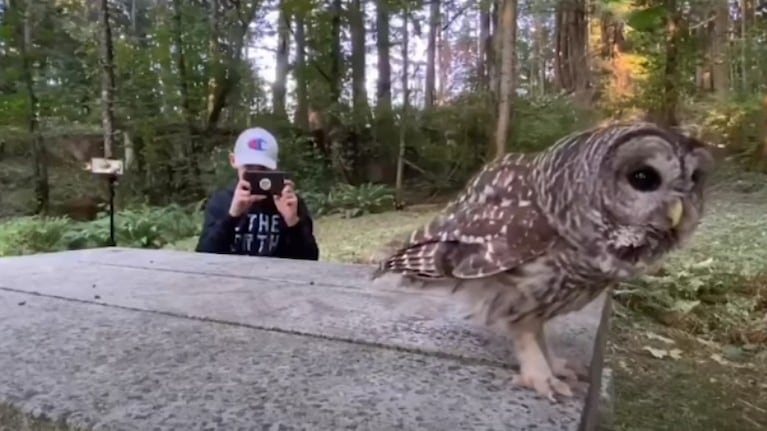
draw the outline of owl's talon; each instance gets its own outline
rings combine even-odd
[[[573,382],[577,382],[578,380],[587,376],[585,370],[572,366],[565,358],[553,357],[549,361],[552,372],[555,376],[563,378],[568,381]]]
[[[574,395],[569,385],[552,374],[548,374],[538,371],[522,371],[522,373],[514,377],[513,383],[534,390],[540,395],[547,398],[552,402],[556,402],[555,395],[560,395],[569,398]]]

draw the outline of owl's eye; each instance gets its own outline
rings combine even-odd
[[[703,175],[700,169],[695,169],[692,174],[691,178],[693,182],[693,183],[699,183],[701,180]]]
[[[643,166],[635,170],[631,171],[628,175],[627,179],[630,185],[635,189],[642,192],[649,192],[657,190],[660,186],[662,182],[661,177],[657,170],[649,166]]]

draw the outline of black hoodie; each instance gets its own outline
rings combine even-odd
[[[313,221],[304,201],[298,196],[298,208],[299,222],[292,227],[288,227],[277,209],[273,199],[264,199],[255,203],[246,213],[239,217],[230,216],[229,211],[234,190],[234,185],[229,188],[215,192],[210,198],[206,208],[203,228],[196,248],[197,252],[247,255],[310,260],[319,260],[319,251],[313,232]]]

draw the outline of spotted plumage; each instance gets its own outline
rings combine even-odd
[[[413,232],[397,249],[382,260],[372,278],[392,272],[425,288],[443,288],[462,296],[475,308],[471,315],[487,325],[508,330],[514,341],[520,366],[519,383],[553,399],[554,393],[571,396],[570,386],[557,377],[575,377],[575,372],[548,350],[543,327],[549,319],[581,308],[614,283],[634,278],[659,262],[668,252],[685,244],[697,227],[703,211],[705,181],[714,161],[704,144],[679,132],[645,122],[614,124],[581,131],[562,138],[547,150],[536,154],[509,154],[488,164],[469,181],[464,190],[429,223]]]

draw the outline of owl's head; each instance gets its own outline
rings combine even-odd
[[[705,144],[678,131],[645,122],[617,124],[590,130],[567,138],[557,145],[543,162],[555,180],[548,185],[544,203],[556,218],[571,230],[577,231],[573,239],[580,241],[600,241],[606,250],[619,260],[634,265],[649,266],[670,250],[685,244],[696,230],[703,213],[707,180],[713,168],[714,160]],[[557,192],[549,186],[557,182],[570,192]]]

